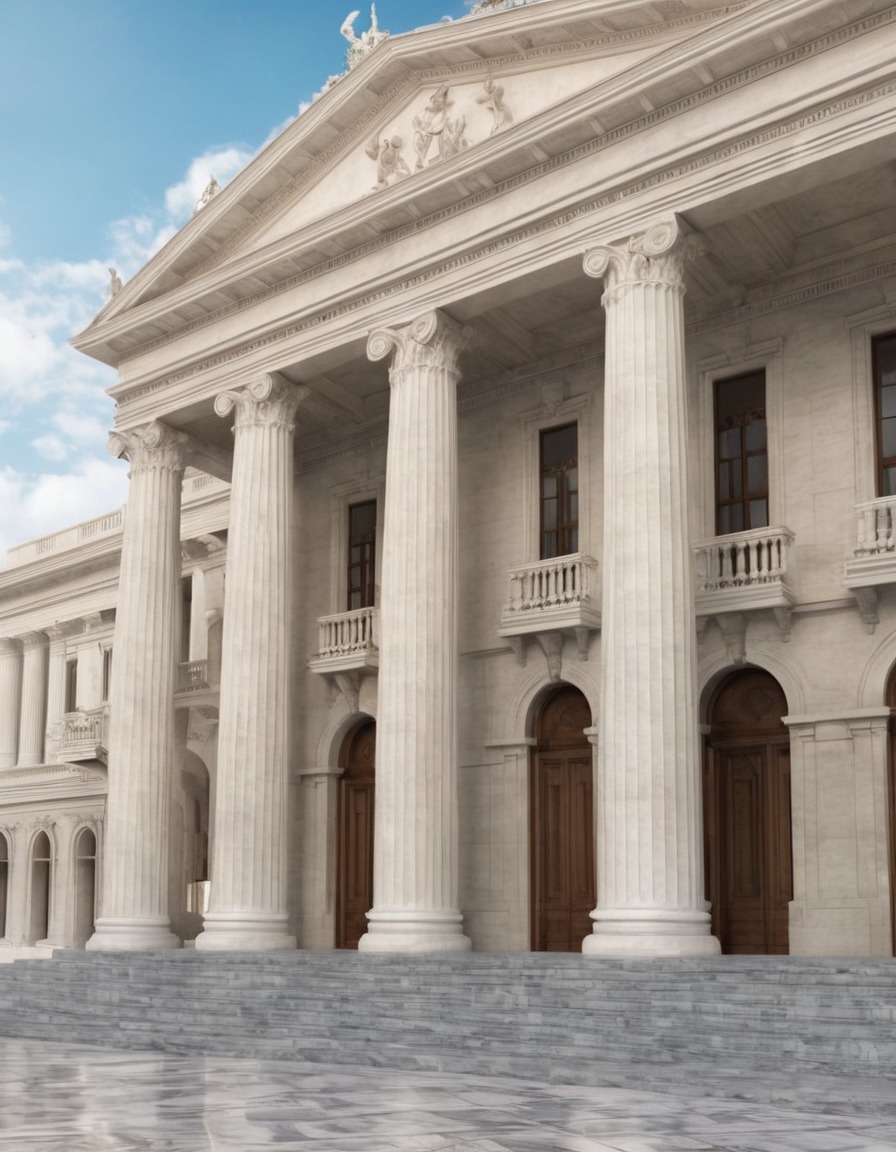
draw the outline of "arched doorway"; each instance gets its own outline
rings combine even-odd
[[[583,939],[592,932],[590,914],[596,904],[593,766],[592,748],[583,730],[592,724],[588,701],[578,689],[567,685],[552,692],[543,703],[536,724],[536,747],[531,780],[532,948],[536,951],[580,951]]]
[[[31,855],[31,878],[29,927],[28,942],[32,944],[46,939],[48,935],[50,906],[51,846],[47,832],[41,831],[33,841]]]
[[[725,953],[789,954],[788,905],[793,895],[789,732],[781,720],[788,708],[782,688],[768,672],[749,667],[727,677],[714,693],[709,706],[710,731],[704,761],[704,814],[706,851],[707,893],[712,905],[712,928]]]
[[[84,828],[78,835],[75,846],[75,899],[73,943],[75,947],[83,948],[95,929],[96,849],[97,845],[95,833],[90,828]]]
[[[375,774],[375,722],[368,719],[360,723],[345,737],[338,762],[344,770],[339,782],[337,813],[337,867],[336,948],[356,949],[360,938],[367,930],[366,915],[373,905],[373,861]]]

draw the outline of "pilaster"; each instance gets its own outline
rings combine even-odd
[[[168,912],[168,829],[173,751],[180,561],[179,523],[185,437],[158,421],[139,428],[110,435],[109,451],[130,460],[130,486],[124,528],[110,695],[109,780],[105,834],[103,907],[87,949],[97,950],[163,949],[180,946],[171,930]]]
[[[22,651],[20,642],[12,638],[0,638],[0,769],[13,767],[17,764],[22,672]]]
[[[45,743],[45,757],[48,763],[58,760],[62,745],[62,732],[65,707],[65,669],[67,638],[82,626],[79,621],[68,624],[54,625],[47,629],[49,641],[47,683],[47,697]]]
[[[23,655],[22,672],[22,688],[19,733],[18,764],[22,766],[40,765],[44,760],[44,742],[48,679],[48,637],[46,633],[38,631],[20,637]]]
[[[369,928],[358,944],[362,951],[419,953],[468,950],[472,942],[463,934],[458,899],[457,701],[457,408],[458,356],[466,339],[461,327],[443,314],[431,311],[403,328],[375,331],[368,340],[368,357],[376,361],[392,354],[389,378],[391,386],[385,503],[377,730],[377,791],[374,840],[374,907],[368,915]]]
[[[704,896],[696,684],[694,593],[688,519],[687,431],[684,360],[683,265],[700,247],[696,237],[683,235],[678,221],[661,221],[623,247],[598,247],[585,255],[585,273],[606,280],[603,301],[607,319],[605,391],[602,670],[598,786],[598,897],[593,932],[582,944],[590,955],[696,955],[718,953]]]
[[[286,896],[288,789],[288,718],[290,709],[289,642],[291,568],[291,514],[293,471],[293,417],[298,404],[309,392],[268,374],[254,384],[219,396],[214,407],[220,417],[235,413],[235,438],[226,578],[217,772],[213,821],[210,904],[196,947],[201,950],[292,949],[297,941],[289,934]]]

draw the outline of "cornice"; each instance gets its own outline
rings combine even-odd
[[[338,267],[442,220],[463,212],[558,167],[558,162],[570,163],[674,116],[888,23],[896,18],[892,7],[728,75],[666,105],[636,117],[544,165],[540,165],[471,197],[462,197],[456,204],[390,231],[373,240],[353,246],[335,260]],[[570,97],[513,128],[515,150],[524,151],[559,125],[608,116],[613,103],[632,102],[645,87],[668,83],[670,69],[680,73],[700,69],[703,75],[713,61],[712,50],[730,52],[732,45],[750,35],[766,35],[770,18],[751,3],[725,7],[728,18],[682,44],[675,45],[584,93]],[[507,145],[493,137],[449,161],[430,167],[385,190],[363,198],[285,238],[245,257],[242,265],[227,265],[223,282],[236,276],[251,276],[259,266],[314,248],[315,241],[332,241],[370,215],[371,199],[376,211],[392,211],[412,201],[433,185],[473,176]],[[326,261],[233,304],[213,311],[130,351],[121,363],[159,347],[331,269],[334,261]],[[218,277],[203,286],[194,275],[182,287],[149,301],[105,323],[104,340],[123,335],[136,321],[148,323],[198,292],[213,293]],[[256,225],[248,221],[236,245],[274,216],[278,205],[294,199],[305,176],[302,172],[260,207]],[[360,140],[378,118],[388,124],[381,114],[399,92],[418,86],[417,77],[386,94],[357,131]],[[320,165],[342,155],[348,145],[344,134],[313,162],[317,166],[307,179],[320,179]],[[201,267],[207,270],[218,268],[232,248],[228,239]],[[799,8],[799,0],[774,5],[777,24],[789,9]],[[491,63],[464,64],[465,72],[477,69],[484,75],[494,70]],[[76,346],[89,348],[85,337],[97,335],[93,327],[75,340]],[[443,68],[432,72],[432,80],[445,78],[452,70]]]
[[[563,226],[585,220],[604,209],[618,205],[639,194],[713,167],[724,160],[733,158],[896,93],[896,79],[819,104],[795,116],[760,129],[744,133],[716,147],[706,149],[676,164],[666,166],[629,183],[612,186],[600,195],[501,236],[376,289],[350,297],[279,328],[192,364],[164,378],[112,389],[121,410],[144,397],[183,382],[202,373],[216,370],[261,349],[274,347],[337,318],[355,313],[367,306],[444,279],[450,272],[486,259],[506,249],[518,249],[524,243]],[[401,239],[452,215],[457,208],[445,209],[413,226],[408,226],[296,276],[259,297],[267,297],[309,281]],[[580,146],[494,188],[476,194],[464,202],[467,208],[480,204],[497,192],[518,188],[556,168],[587,157],[607,144],[602,141]],[[259,301],[251,298],[222,311],[226,314],[236,313]],[[642,118],[654,122],[662,109]],[[890,116],[896,123],[896,110]]]

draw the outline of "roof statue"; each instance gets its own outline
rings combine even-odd
[[[115,268],[109,267],[110,278],[107,290],[108,295],[110,299],[114,298],[121,291],[123,284],[122,279]]]
[[[207,205],[216,194],[220,191],[220,187],[213,175],[202,193],[194,208],[194,215]]]
[[[355,35],[354,24],[361,12],[357,10],[350,13],[343,22],[340,29],[340,33],[349,43],[346,59],[349,70],[353,68],[379,44],[389,36],[388,32],[379,29],[376,13],[375,4],[371,4],[371,24],[369,29],[365,31],[359,36]]]

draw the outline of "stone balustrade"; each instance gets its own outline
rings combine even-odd
[[[587,627],[595,629],[600,627],[598,564],[591,556],[581,553],[568,555],[518,566],[508,570],[510,586],[508,598],[503,607],[499,632],[504,637],[567,627]]]
[[[856,522],[856,536],[854,552],[855,557],[877,556],[892,554],[896,545],[894,530],[896,523],[896,496],[889,496],[861,503],[855,506]]]
[[[208,660],[197,660],[180,663],[177,670],[176,693],[183,693],[209,689],[208,672]]]
[[[781,526],[757,529],[710,539],[695,543],[696,577],[696,609],[698,615],[710,615],[728,611],[748,611],[752,609],[788,607],[793,603],[788,576],[790,549],[795,536],[790,529]]]
[[[318,617],[319,632],[318,651],[308,665],[313,671],[321,673],[376,667],[378,663],[378,643],[379,612],[374,606],[360,609]]]
[[[61,758],[66,761],[103,759],[107,740],[106,736],[108,713],[106,706],[89,710],[81,709],[64,714],[62,723]]]
[[[7,556],[7,567],[16,567],[42,558],[46,556],[74,548],[92,540],[120,533],[123,527],[124,509],[120,509],[114,512],[89,520],[54,534],[41,537],[9,550]]]

